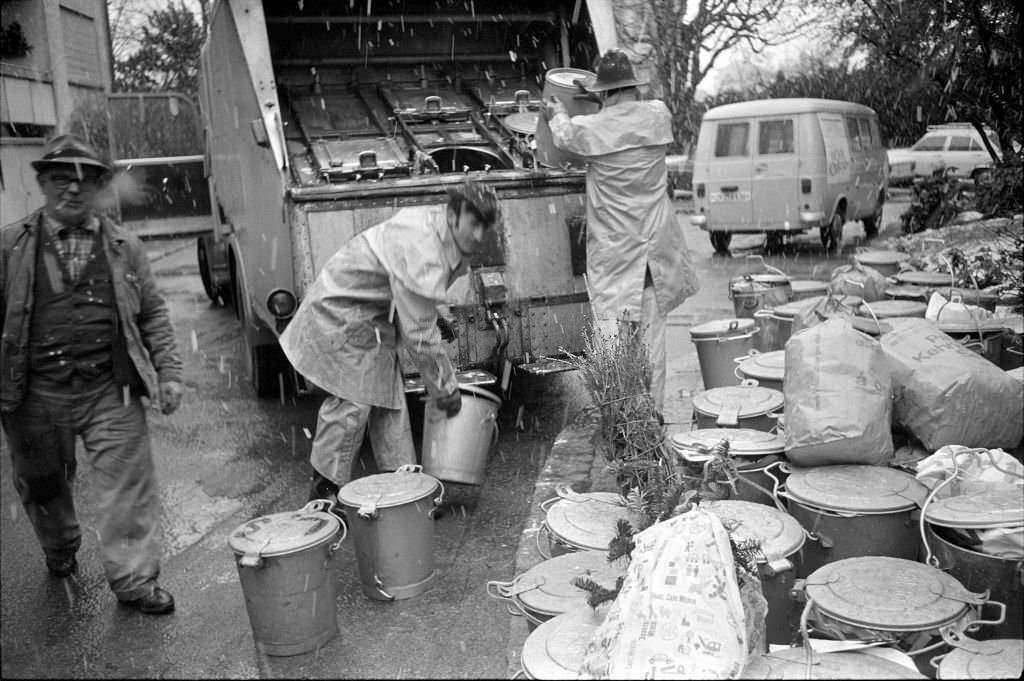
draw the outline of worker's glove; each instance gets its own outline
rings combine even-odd
[[[451,393],[436,399],[436,404],[438,409],[445,412],[449,419],[457,415],[461,409],[461,394],[458,388]]]
[[[442,339],[446,342],[451,343],[458,337],[458,329],[447,319],[439,315],[436,322],[436,325],[440,331]]]

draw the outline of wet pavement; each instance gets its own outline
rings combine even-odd
[[[150,425],[165,517],[165,553],[161,583],[176,596],[177,612],[167,617],[146,616],[116,604],[104,581],[97,549],[89,471],[81,466],[75,495],[84,533],[78,576],[60,581],[48,577],[39,549],[10,482],[10,464],[5,442],[0,453],[0,597],[0,674],[5,678],[93,677],[254,678],[485,678],[504,677],[518,666],[515,639],[526,627],[485,594],[488,579],[510,580],[522,567],[522,530],[536,519],[535,481],[557,436],[581,413],[581,391],[572,373],[543,378],[516,376],[499,416],[499,436],[483,487],[449,486],[450,511],[435,523],[435,562],[438,572],[430,589],[419,597],[392,603],[373,602],[361,594],[351,539],[336,554],[339,635],[315,652],[291,657],[267,657],[256,652],[234,561],[225,541],[232,530],[252,517],[301,508],[309,488],[308,454],[319,398],[311,395],[287,401],[255,399],[249,385],[237,322],[231,309],[211,305],[203,293],[195,262],[195,240],[190,238],[146,242],[160,286],[169,299],[185,370],[186,396],[180,411],[170,417],[151,412]],[[669,389],[666,414],[670,430],[689,429],[689,397],[702,386],[687,328],[702,321],[731,315],[727,281],[747,268],[746,254],[762,254],[760,237],[735,238],[732,257],[714,256],[706,235],[687,225],[684,202],[676,202],[701,274],[703,290],[669,316]],[[798,278],[824,278],[858,246],[859,225],[850,222],[842,255],[825,258],[816,234],[801,236],[781,254],[764,260]],[[583,450],[578,465],[590,475],[592,454]],[[887,206],[884,225],[896,219],[897,209]]]

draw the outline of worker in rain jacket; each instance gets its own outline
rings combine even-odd
[[[665,160],[667,145],[673,141],[670,113],[662,101],[641,101],[638,87],[645,83],[637,79],[626,53],[612,48],[600,58],[595,79],[580,86],[600,100],[603,106],[598,113],[569,117],[563,104],[552,95],[545,102],[544,114],[549,124],[553,142],[559,149],[582,156],[587,164],[587,275],[596,331],[608,337],[627,330],[634,332],[640,327],[649,348],[652,372],[651,394],[659,411],[663,408],[665,387],[665,330],[667,314],[699,289],[694,269],[667,191],[667,170]]]
[[[353,238],[327,261],[280,339],[281,347],[297,371],[328,393],[319,411],[310,459],[315,472],[310,498],[333,497],[352,477],[352,468],[367,430],[377,468],[384,473],[416,461],[398,356],[399,345],[407,349],[423,378],[430,398],[450,417],[457,415],[462,403],[454,369],[441,341],[453,339],[452,330],[437,309],[444,304],[447,289],[467,269],[470,256],[481,247],[486,233],[499,219],[497,196],[491,188],[469,181],[452,190],[447,205],[401,208],[392,218],[372,227]]]
[[[15,487],[45,555],[50,575],[64,579],[76,572],[81,533],[72,492],[76,469],[76,437],[82,440],[86,460],[96,474],[90,478],[100,517],[95,527],[108,583],[120,601],[150,615],[174,611],[173,596],[157,585],[160,554],[160,507],[143,399],[149,399],[168,415],[180,404],[182,367],[165,301],[157,289],[142,243],[95,210],[100,192],[112,175],[112,167],[90,146],[73,135],[61,135],[47,143],[42,158],[32,163],[46,203],[41,210],[0,230],[0,318],[3,324],[0,351],[0,415],[10,449]]]

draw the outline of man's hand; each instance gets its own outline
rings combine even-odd
[[[159,384],[161,410],[163,414],[171,414],[179,407],[183,393],[183,389],[181,383],[174,381],[167,381]]]
[[[438,316],[436,324],[444,341],[450,343],[456,339],[458,335],[458,329],[449,320],[442,316]]]
[[[453,392],[449,394],[436,399],[437,409],[444,411],[449,419],[457,415],[461,409],[461,393],[457,387]]]

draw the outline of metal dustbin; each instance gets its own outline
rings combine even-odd
[[[486,589],[490,596],[505,601],[509,614],[525,617],[531,632],[540,624],[568,611],[587,605],[588,592],[574,585],[572,581],[578,577],[586,578],[610,590],[615,589],[618,578],[625,576],[628,566],[628,559],[622,558],[610,563],[606,551],[583,550],[564,554],[541,562],[508,582],[494,580],[487,582]]]
[[[588,550],[606,552],[610,541],[615,537],[617,521],[621,519],[629,521],[634,527],[638,527],[639,517],[635,513],[627,509],[625,499],[617,493],[605,492],[578,493],[567,486],[556,488],[556,496],[541,502],[540,507],[545,514],[545,519],[536,537],[538,551],[545,559],[575,551]],[[542,545],[541,534],[547,535],[547,547]]]
[[[973,535],[975,531],[1003,528],[1019,528],[1024,526],[1024,487],[1009,484],[928,501],[922,511],[924,521],[921,525],[922,553],[926,563],[943,570],[957,579],[968,589],[976,591],[989,590],[992,599],[1006,604],[1005,622],[985,632],[992,637],[1020,637],[1024,631],[1024,560],[1019,557],[1005,557],[977,551],[962,545],[961,537]]]
[[[529,679],[573,680],[577,678],[577,671],[583,662],[586,648],[597,629],[603,622],[607,613],[607,605],[595,610],[586,605],[557,616],[540,624],[526,639],[521,654],[521,665],[524,676]]]
[[[749,356],[736,358],[735,376],[741,382],[747,379],[756,380],[760,386],[783,393],[785,366],[785,350],[776,350],[769,352],[762,352],[752,351]]]
[[[735,385],[734,364],[733,360],[737,357],[748,355],[754,349],[755,339],[759,331],[753,319],[732,318],[715,320],[692,327],[690,331],[691,339],[697,351],[704,387],[706,389]]]
[[[991,601],[986,593],[972,593],[953,577],[938,569],[915,561],[885,556],[863,556],[839,560],[820,567],[794,586],[794,596],[805,600],[800,620],[802,635],[815,635],[836,640],[852,640],[866,643],[885,641],[913,657],[945,645],[946,640],[958,638],[982,626],[1000,622],[1005,609],[1002,603]],[[987,605],[993,606],[994,619],[985,621],[983,611]]]
[[[750,428],[767,432],[771,432],[777,427],[778,419],[782,413],[784,402],[783,394],[779,391],[758,386],[757,381],[749,379],[736,386],[716,388],[699,393],[693,397],[692,402],[697,428]]]
[[[389,601],[414,597],[426,590],[435,575],[433,558],[434,530],[433,514],[443,498],[443,486],[439,480],[421,472],[421,466],[406,465],[393,472],[371,475],[351,481],[340,489],[337,500],[348,509],[347,516],[354,543],[362,591],[369,599]]]
[[[241,525],[228,537],[228,544],[235,555],[236,565],[257,650],[268,655],[287,656],[309,652],[326,643],[338,633],[336,614],[336,576],[332,558],[346,536],[344,527],[338,518],[327,511],[334,506],[331,500],[314,500],[299,510],[262,516]]]
[[[758,562],[759,573],[763,594],[768,604],[768,611],[766,619],[766,637],[769,644],[789,645],[792,641],[796,621],[791,592],[805,539],[805,533],[797,520],[784,511],[745,501],[731,500],[702,502],[702,507],[719,517],[725,525],[734,541],[755,540],[760,543],[762,556]]]
[[[734,493],[730,491],[730,499],[769,505],[778,504],[773,492],[779,480],[785,480],[785,474],[781,470],[781,464],[784,460],[785,441],[783,435],[747,428],[707,428],[673,434],[670,439],[673,449],[686,463],[686,467],[693,476],[702,475],[704,465],[711,457],[710,451],[724,440],[728,442],[729,452],[736,464],[738,478]]]
[[[911,474],[892,468],[868,465],[833,465],[810,468],[791,467],[785,485],[777,492],[789,500],[788,509],[807,531],[811,541],[805,544],[800,576],[804,576],[831,562],[853,557],[868,556],[885,556],[916,560],[920,543],[915,511],[927,496],[927,488]]]

